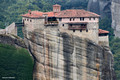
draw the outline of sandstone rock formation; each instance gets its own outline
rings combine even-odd
[[[6,34],[8,35],[4,34],[0,34],[0,43],[5,44],[12,45],[16,47],[19,47],[26,48],[26,46],[24,42],[24,40],[17,36],[12,34]]]
[[[58,28],[54,28],[58,26],[49,26],[42,30],[38,29],[33,31],[27,31],[25,28],[23,29],[24,33],[24,39],[27,46],[27,47],[32,55],[33,55],[35,63],[34,64],[33,76],[33,80],[115,80],[114,76],[113,61],[113,56],[109,48],[107,47],[101,47],[93,42],[87,39],[83,39],[79,37],[75,36],[72,35],[67,32],[60,31]]]
[[[115,36],[120,38],[120,17],[119,19],[120,15],[120,0],[112,0],[111,13],[112,11],[112,27],[114,30],[114,32]]]
[[[96,13],[101,15],[101,18],[103,18],[107,17],[112,19],[112,27],[114,30],[114,32],[115,36],[120,38],[120,18],[119,20],[120,14],[120,0],[89,0],[88,5],[88,10]]]
[[[101,17],[101,18],[110,17],[111,17],[111,0],[89,0],[88,5],[88,11],[94,12],[102,16]]]

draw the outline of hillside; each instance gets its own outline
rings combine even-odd
[[[22,48],[18,48],[18,49],[13,46],[2,44],[0,44],[0,80],[6,79],[8,80],[8,79],[12,80],[8,77],[11,77],[12,79],[13,80],[32,80],[33,60],[32,58],[26,50]]]

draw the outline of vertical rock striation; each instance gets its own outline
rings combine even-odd
[[[120,0],[89,0],[88,5],[88,11],[94,12],[102,16],[100,17],[104,19],[106,17],[113,19],[112,20],[112,27],[114,30],[114,32],[115,36],[120,38],[120,18],[119,20],[120,14],[120,8],[119,10],[120,6]]]
[[[118,0],[112,0],[111,13],[112,11],[112,27],[114,30],[114,32],[115,36],[120,38],[120,17],[119,19],[120,15],[120,1]]]
[[[102,16],[101,17],[101,18],[110,17],[111,17],[111,0],[89,0],[88,5],[88,11],[94,12]]]
[[[52,25],[52,28],[48,27],[46,29],[42,30],[38,29],[31,32],[29,30],[29,32],[24,29],[24,39],[29,50],[33,56],[35,61],[34,66],[33,76],[33,80],[115,80],[113,76],[114,72],[113,65],[113,56],[110,51],[109,48],[105,47],[101,47],[93,42],[87,39],[83,39],[79,37],[73,35],[66,32],[62,32],[57,29],[59,28],[54,28]]]

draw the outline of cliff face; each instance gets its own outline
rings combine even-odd
[[[101,18],[108,17],[112,16],[111,15],[111,0],[89,0],[88,5],[88,11],[94,12],[102,16],[101,17]]]
[[[120,14],[120,1],[118,0],[112,0],[112,4],[111,8],[112,14],[112,27],[114,30],[115,37],[116,36],[120,38],[120,18],[119,20]]]
[[[18,47],[27,48],[24,42],[24,40],[17,36],[9,34],[0,34],[0,43],[5,44],[12,45],[16,47]]]
[[[56,26],[52,26],[52,28],[49,28],[47,27],[46,29],[42,30],[40,30],[38,29],[31,32],[24,29],[24,39],[27,46],[29,50],[33,56],[35,61],[33,75],[33,80],[100,80],[115,80],[114,76],[113,61],[113,57],[111,52],[109,48],[105,47],[101,47],[96,44],[93,42],[87,39],[83,39],[79,37],[71,35],[71,34],[64,32],[61,31],[56,28],[53,28]]]
[[[112,27],[114,30],[114,32],[115,36],[120,38],[120,18],[119,20],[120,14],[120,8],[119,10],[120,6],[120,0],[89,0],[88,6],[88,10],[96,13],[101,15],[101,18],[105,18],[105,16],[109,18],[111,17],[112,21]]]

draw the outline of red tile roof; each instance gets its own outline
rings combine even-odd
[[[59,13],[56,17],[101,17],[99,15],[92,12],[86,11],[82,9],[83,10],[77,9],[73,9],[71,10],[64,10]]]
[[[25,17],[36,18],[43,17],[44,14],[47,14],[49,18],[50,17],[53,17],[57,15],[59,13],[49,12],[45,12],[35,11],[31,11],[31,14],[29,10],[27,14],[24,14],[21,16]]]
[[[27,14],[21,15],[24,17],[36,18],[43,17],[43,14],[48,14],[48,17],[55,17],[53,16],[58,17],[101,17],[99,15],[88,11],[76,9],[71,9],[73,10],[65,10],[58,12],[60,13],[49,12],[45,12],[35,11],[31,11],[31,15],[30,12],[30,10]]]
[[[28,11],[29,13],[21,15],[24,17],[37,18],[42,17],[43,13],[44,12],[36,11],[31,11],[31,14],[30,11]]]
[[[99,30],[99,34],[109,33],[110,32],[105,30],[99,29]]]

